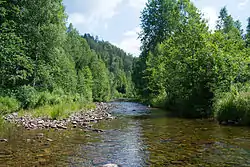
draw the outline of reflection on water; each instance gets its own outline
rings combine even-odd
[[[221,166],[250,166],[250,137],[249,128],[239,127],[222,127],[213,122],[205,120],[187,120],[167,117],[166,112],[154,109],[149,111],[145,106],[136,103],[122,102],[116,102],[117,107],[113,110],[113,114],[119,118],[109,121],[104,121],[96,125],[97,128],[106,130],[102,133],[87,132],[79,129],[64,131],[50,131],[46,130],[38,131],[29,131],[7,124],[0,126],[0,138],[5,138],[9,140],[8,143],[0,143],[0,166],[85,166],[100,166],[107,163],[115,163],[121,166],[137,167],[144,166]],[[43,136],[39,136],[38,133],[43,133]]]

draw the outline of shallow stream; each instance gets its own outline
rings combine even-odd
[[[116,106],[112,111],[113,115],[117,116],[117,119],[107,121],[103,121],[95,125],[95,128],[105,130],[100,133],[78,129],[73,129],[60,131],[54,130],[34,130],[30,131],[8,124],[0,126],[0,138],[5,138],[9,142],[0,142],[0,167],[11,166],[9,167],[20,166],[67,166],[78,167],[101,166],[108,163],[114,163],[124,167],[163,166],[198,166],[202,167],[207,166],[219,167],[228,166],[233,166],[237,167],[250,166],[250,128],[244,127],[237,127],[221,126],[213,122],[206,120],[193,120],[174,118],[168,117],[165,111],[154,109],[149,109],[141,104],[128,102],[113,102]]]

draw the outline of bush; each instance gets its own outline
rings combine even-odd
[[[150,100],[151,98],[150,103],[153,107],[166,108],[166,102],[167,96],[165,92],[163,92],[165,91],[161,92],[161,94],[157,96],[150,98]]]
[[[37,103],[35,107],[38,107],[48,105],[54,105],[61,104],[63,99],[62,98],[60,95],[56,94],[52,94],[46,91],[47,92],[42,92],[38,93],[39,98],[38,99]]]
[[[246,87],[240,87],[234,86],[231,90],[230,92],[224,93],[219,94],[215,101],[214,106],[214,115],[216,119],[220,122],[224,121],[226,122],[230,120],[239,122],[240,124],[249,125],[250,125],[250,92],[246,92],[244,91],[249,89]]]
[[[15,98],[7,97],[0,97],[0,114],[6,114],[11,113],[16,111],[20,108],[20,104]]]
[[[16,97],[21,103],[22,108],[26,109],[31,108],[35,108],[37,106],[39,98],[39,94],[34,87],[28,86],[23,86],[21,87],[17,90]]]

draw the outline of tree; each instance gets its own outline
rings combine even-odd
[[[141,24],[142,32],[140,33],[140,37],[142,44],[142,50],[146,52],[147,52],[153,49],[157,44],[162,42],[173,33],[175,29],[178,24],[178,18],[179,12],[176,0],[149,0],[141,15]]]
[[[24,0],[20,2],[20,7],[22,11],[22,14],[18,22],[19,35],[25,40],[27,49],[27,54],[33,62],[33,71],[32,76],[30,79],[33,86],[42,87],[46,87],[48,86],[46,82],[50,79],[43,77],[50,76],[50,73],[53,73],[54,67],[59,55],[56,55],[61,48],[66,36],[65,35],[65,21],[66,17],[64,12],[64,8],[62,4],[62,0],[58,0],[54,1],[50,0],[43,0],[39,1],[33,0]],[[43,74],[47,73],[47,75]]]
[[[18,34],[16,27],[18,26],[18,20],[20,16],[20,5],[18,1],[1,1],[0,4],[1,5],[0,10],[0,60],[1,64],[0,69],[0,73],[1,87],[6,88],[12,88],[26,84],[31,76],[33,70],[32,63],[31,59],[26,55],[26,51],[25,42]]]
[[[108,101],[110,98],[110,85],[109,80],[108,71],[106,67],[104,62],[103,61],[99,59],[95,59],[92,63],[91,65],[91,69],[93,77],[93,97],[94,101],[100,101],[98,102],[104,101]]]
[[[246,30],[246,45],[249,49],[250,47],[250,16],[248,19],[248,24]]]
[[[235,22],[228,14],[226,8],[221,9],[218,25],[218,30],[212,34],[208,30],[206,23],[197,9],[189,0],[179,0],[176,4],[178,7],[175,12],[177,17],[175,29],[161,41],[148,52],[143,52],[134,66],[133,80],[137,89],[143,100],[157,106],[166,107],[172,111],[176,111],[179,115],[187,117],[206,117],[212,115],[211,110],[213,99],[216,92],[221,91],[228,91],[233,83],[243,80],[247,65],[247,57],[244,48],[244,44],[240,32],[240,21]],[[159,23],[149,22],[144,24],[149,25],[150,23],[152,28]],[[157,12],[158,7],[151,6],[153,11]]]
[[[133,59],[132,55],[125,53],[124,51],[117,47],[106,41],[100,41],[96,36],[95,38],[89,34],[85,34],[84,37],[88,43],[91,49],[94,50],[98,57],[104,62],[106,67],[108,70],[108,76],[110,83],[112,87],[111,92],[112,96],[115,96],[119,94],[119,96],[128,96],[128,94],[133,94],[131,93],[132,89],[132,81],[130,77],[131,77],[132,69]],[[130,88],[128,88],[129,86],[130,84]]]
[[[86,67],[78,72],[78,78],[77,91],[81,96],[82,97],[86,100],[88,101],[92,101],[93,100],[92,97],[93,81],[92,73],[89,67],[87,65]]]

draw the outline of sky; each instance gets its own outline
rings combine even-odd
[[[140,55],[140,41],[138,38],[138,34],[140,31],[140,14],[142,10],[145,6],[147,0],[63,0],[66,10],[68,17],[68,23],[72,23],[77,30],[82,34],[89,33],[111,43],[136,56]],[[250,0],[191,0],[195,5],[204,15],[204,16],[208,21],[209,26],[211,30],[215,28],[216,22],[219,12],[222,7],[226,6],[229,12],[233,17],[235,19],[239,19],[242,23],[244,29],[247,24],[247,18],[250,17]]]

